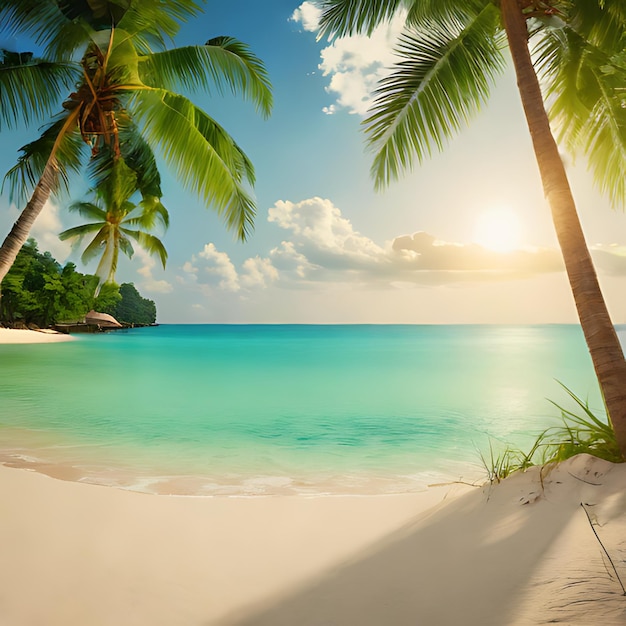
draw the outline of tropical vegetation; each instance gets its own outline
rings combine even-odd
[[[82,172],[85,162],[107,149],[113,160],[122,158],[132,170],[141,166],[137,159],[146,149],[159,153],[172,168],[179,181],[220,214],[227,225],[243,240],[252,228],[255,208],[250,189],[254,182],[254,166],[233,138],[208,114],[179,92],[199,90],[212,94],[229,90],[251,101],[263,115],[269,115],[272,104],[270,83],[264,66],[245,44],[231,37],[216,37],[203,44],[168,49],[167,42],[174,37],[183,21],[198,14],[201,8],[194,0],[4,0],[0,5],[0,32],[28,37],[43,50],[42,58],[3,51],[0,57],[0,122],[6,127],[38,121],[56,111],[38,138],[21,148],[21,156],[4,180],[13,199],[29,201],[0,248],[0,282],[5,277],[49,196],[67,189],[73,173]]]
[[[158,223],[166,228],[169,223],[169,214],[158,197],[153,196],[136,204],[129,199],[137,192],[138,184],[137,173],[127,166],[123,159],[118,159],[113,162],[109,173],[92,192],[95,202],[75,202],[69,206],[69,210],[77,212],[84,217],[94,221],[65,230],[59,234],[61,240],[72,240],[76,243],[81,243],[87,236],[91,238],[80,259],[86,264],[99,255],[100,260],[95,273],[100,278],[96,294],[104,282],[114,283],[120,249],[131,259],[134,253],[131,238],[150,254],[158,255],[164,268],[168,256],[162,241],[148,231]]]
[[[0,302],[0,324],[11,327],[18,325],[45,327],[60,323],[74,323],[83,321],[87,313],[92,309],[113,315],[118,321],[130,324],[153,324],[156,320],[156,306],[154,302],[141,296],[132,283],[119,285],[112,283],[105,283],[96,298],[94,292],[99,280],[97,276],[81,274],[72,262],[62,265],[54,259],[50,252],[40,252],[36,241],[30,238],[22,248],[3,283],[3,296]]]
[[[85,314],[94,306],[94,291],[98,281],[97,277],[77,272],[74,264],[68,263],[62,267],[49,252],[40,253],[35,239],[29,239],[20,251],[10,271],[3,282],[3,297],[0,301],[0,323],[11,326],[17,323],[34,324],[40,327],[45,327],[58,322],[74,322],[84,318]]]
[[[99,303],[98,311],[111,314],[121,323],[133,325],[149,325],[155,323],[157,315],[156,305],[152,300],[142,297],[137,290],[133,283],[124,283],[118,287],[118,291],[120,299],[110,306],[105,303]],[[111,286],[117,288],[116,284]]]
[[[583,150],[601,188],[617,203],[626,198],[626,69],[626,2],[598,0],[321,0],[321,33],[335,37],[357,33],[369,33],[402,10],[407,20],[397,45],[398,61],[388,76],[380,81],[373,104],[364,124],[368,144],[375,154],[371,173],[380,188],[445,144],[480,107],[487,98],[496,76],[506,68],[505,47],[511,54],[520,96],[581,325],[622,457],[626,459],[626,360],[607,310],[580,223],[568,179],[551,126],[552,120],[562,147],[574,152]]]

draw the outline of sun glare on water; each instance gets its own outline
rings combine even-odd
[[[477,219],[474,230],[474,241],[480,245],[491,250],[499,252],[510,252],[520,247],[521,241],[521,226],[520,221],[516,213],[509,209],[503,208],[495,208],[483,212]]]

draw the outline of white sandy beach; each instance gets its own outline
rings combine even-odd
[[[207,626],[211,625],[254,626],[533,626],[555,622],[575,626],[626,624],[626,598],[622,584],[626,584],[626,465],[614,465],[582,454],[546,474],[536,467],[496,485],[479,487],[457,484],[434,487],[420,494],[360,496],[186,497],[145,494],[62,480],[24,469],[0,466],[0,624],[4,626]],[[35,332],[0,329],[0,343],[63,341],[72,337]]]
[[[619,581],[588,520],[588,513],[621,578],[626,581],[626,467],[580,455],[542,478],[537,467],[491,487],[447,486],[432,488],[423,493],[392,496],[205,498],[146,495],[105,487],[63,481],[22,469],[0,467],[0,540],[2,564],[0,571],[0,623],[9,626],[99,625],[206,626],[213,624],[259,626],[329,625],[526,626],[551,623],[614,626],[626,623],[626,599]]]
[[[0,328],[0,344],[48,343],[50,343],[75,340],[75,338],[69,335],[53,331],[45,330],[36,331]]]

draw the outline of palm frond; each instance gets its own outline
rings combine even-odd
[[[60,10],[58,4],[55,0],[3,0],[0,4],[0,31],[10,36],[19,34],[29,36],[40,46],[45,46],[53,34],[67,23],[67,19]]]
[[[198,130],[204,138],[216,151],[238,182],[246,181],[253,185],[255,182],[255,173],[253,164],[241,148],[234,140],[214,119],[207,115],[204,111],[197,109],[195,117],[195,123]]]
[[[56,60],[73,58],[76,52],[86,47],[98,31],[109,30],[116,27],[128,11],[130,4],[130,0],[99,0],[95,2],[78,2],[71,0],[3,0],[0,16],[0,21],[11,34],[17,33],[30,35],[44,50],[45,56]],[[161,3],[148,2],[154,12]]]
[[[626,24],[626,6],[621,2],[614,3],[602,2],[602,6],[606,9],[607,12],[622,24]]]
[[[100,230],[103,225],[100,221],[99,223],[91,223],[78,226],[67,229],[59,233],[59,237],[62,241],[74,239],[79,243],[85,236]]]
[[[248,238],[254,227],[254,219],[256,215],[256,209],[254,201],[248,193],[239,184],[235,189],[235,193],[231,196],[230,201],[223,211],[218,212],[223,218],[228,228],[236,233],[239,240],[244,241]]]
[[[121,160],[133,171],[136,179],[136,190],[140,192],[144,198],[158,197],[162,195],[160,174],[152,150],[141,135],[134,124],[120,126],[119,136],[120,144]],[[102,187],[111,176],[115,164],[118,160],[109,147],[105,145],[99,151],[88,163],[87,170],[89,178],[94,188]]]
[[[258,110],[266,116],[270,114],[272,106],[271,86],[267,72],[263,64],[250,50],[248,46],[231,37],[220,37],[208,41],[206,45],[182,47],[146,56],[140,59],[140,75],[144,83],[151,86],[173,90],[185,89],[194,90],[200,88],[210,93],[214,90],[221,94],[227,89],[253,102]]]
[[[403,4],[403,0],[321,0],[318,4],[322,11],[319,27],[319,34],[330,38],[347,36],[359,33],[371,34],[377,26],[391,19],[395,13]]]
[[[626,112],[623,99],[616,96],[613,80],[608,81],[602,73],[598,72],[596,76],[601,92],[601,96],[590,113],[589,119],[591,123],[585,126],[580,136],[582,146],[597,185],[602,193],[608,197],[614,206],[622,206],[626,198]],[[619,85],[626,84],[626,72],[622,72],[622,76]]]
[[[107,210],[93,203],[80,201],[81,202],[75,202],[69,205],[68,210],[71,212],[75,212],[86,218],[95,219],[101,222],[106,221]]]
[[[165,206],[161,203],[160,199],[156,198],[152,198],[152,202],[150,203],[143,202],[145,212],[149,212],[155,215],[156,221],[160,222],[163,228],[166,229],[169,227],[169,213]]]
[[[104,179],[100,185],[94,188],[93,192],[103,206],[109,211],[115,213],[125,213],[123,206],[135,192],[137,188],[137,176],[135,172],[127,166],[123,159],[116,159],[113,163],[108,178]]]
[[[464,0],[460,3],[459,0],[410,0],[406,20],[406,24],[409,26],[419,27],[422,23],[430,23],[434,21],[448,21],[451,19],[457,19],[465,21],[469,18],[477,16],[488,4],[492,4],[491,0]]]
[[[133,40],[139,52],[147,54],[155,50],[166,49],[166,38],[173,39],[180,29],[180,24],[197,15],[201,10],[200,5],[192,0],[167,0],[156,3],[152,0],[135,0],[120,22],[118,26],[133,35]]]
[[[71,59],[82,53],[86,47],[92,40],[95,31],[89,24],[82,20],[77,19],[72,21],[66,21],[46,33],[44,53],[47,57],[55,59]]]
[[[163,268],[165,268],[168,255],[164,246],[160,239],[153,235],[142,231],[123,228],[121,230],[126,234],[131,237],[147,252],[152,256],[158,256],[162,264]]]
[[[129,239],[121,234],[120,234],[118,238],[118,243],[119,247],[122,251],[127,257],[132,259],[134,253],[134,249]],[[127,234],[130,232],[125,229],[120,228],[120,232]],[[114,275],[116,267],[112,274]]]
[[[115,212],[116,216],[122,216],[124,220],[127,216],[140,209],[140,207],[136,204],[130,200],[126,200],[117,206]]]
[[[93,259],[100,254],[102,254],[103,248],[105,248],[110,231],[110,224],[103,224],[95,236],[85,249],[81,256],[81,260],[84,264],[88,264]]]
[[[626,198],[626,79],[626,57],[622,58],[622,50],[626,43],[615,42],[613,37],[595,35],[595,40],[602,43],[603,47],[596,46],[574,29],[564,27],[544,31],[536,49],[536,66],[544,84],[550,117],[556,127],[558,139],[564,142],[569,152],[575,155],[580,152],[584,152],[597,184],[601,191],[607,195],[615,206],[622,204]]]
[[[169,226],[169,214],[164,205],[160,202],[159,198],[153,197],[146,197],[141,201],[140,205],[136,208],[142,210],[137,216],[133,216],[123,222],[126,224],[137,226],[146,229],[153,229],[158,222],[166,230]]]
[[[617,52],[624,49],[624,34],[626,30],[626,7],[623,2],[606,2],[602,0],[586,0],[567,3],[564,8],[566,12],[564,23],[566,28],[574,31],[590,45],[601,50]]]
[[[136,120],[141,121],[145,129],[145,136],[150,144],[161,147],[164,158],[171,166],[182,184],[199,195],[207,204],[212,204],[230,227],[234,228],[241,239],[245,239],[251,228],[254,215],[254,204],[242,185],[251,173],[251,164],[231,137],[213,120],[184,97],[162,90],[138,91],[133,96],[133,109]]]
[[[120,127],[120,141],[122,157],[126,163],[137,175],[137,188],[144,197],[150,196],[161,197],[162,195],[160,174],[158,170],[154,154],[152,150],[135,125],[133,123]]]
[[[74,0],[57,0],[58,5],[65,16],[69,21],[76,22],[83,21],[98,30],[107,29],[116,27],[123,18],[132,4],[131,0],[84,0],[80,1]]]
[[[490,4],[479,15],[465,23],[453,19],[447,22],[434,22],[418,31],[407,29],[401,37],[397,52],[400,58],[391,75],[380,82],[375,101],[364,123],[369,147],[376,153],[372,171],[377,187],[384,186],[413,164],[415,157],[420,162],[436,148],[442,149],[444,142],[475,114],[486,99],[494,76],[503,70],[502,41],[498,10]]]
[[[157,49],[165,49],[165,37],[173,38],[180,28],[180,22],[198,13],[200,8],[195,2],[185,1],[154,2],[154,0],[138,0],[131,2],[116,0],[88,3],[29,0],[5,0],[10,5],[4,9],[7,30],[11,33],[29,33],[45,50],[45,55],[55,59],[68,59],[95,38],[99,32],[115,29],[125,30],[132,34],[137,50],[148,54],[155,45]]]
[[[86,146],[76,125],[66,129],[70,114],[62,114],[46,128],[38,139],[20,148],[22,154],[19,158],[17,164],[6,173],[1,190],[7,185],[10,199],[20,202],[25,201],[41,177],[51,153],[57,144],[56,155],[59,168],[58,185],[54,192],[68,189],[70,172],[80,172],[83,161],[83,156]]]
[[[60,98],[68,91],[79,75],[77,66],[69,63],[54,63],[39,59],[33,59],[31,53],[15,53],[0,49],[0,132],[4,123],[10,128],[16,125],[20,120],[28,123],[51,114],[54,108],[58,106]]]
[[[158,2],[151,0],[99,0],[95,2],[76,2],[72,0],[3,0],[0,4],[0,24],[2,30],[10,35],[18,34],[31,36],[41,47],[48,47],[47,53],[61,55],[65,58],[80,45],[84,45],[92,32],[114,28],[120,28],[132,33],[138,45],[146,54],[154,44],[161,49],[165,47],[165,37],[172,39],[179,30],[180,24],[201,11],[200,5],[192,0],[162,0]]]
[[[540,38],[533,48],[534,64],[543,86],[550,117],[555,124],[560,140],[566,142],[568,150],[575,152],[585,118],[588,116],[589,106],[593,100],[584,103],[582,98],[587,99],[586,91],[579,90],[579,78],[583,64],[584,48],[580,46],[568,46],[567,41],[572,34],[563,29],[556,30],[539,30]],[[536,33],[533,39],[538,39]]]

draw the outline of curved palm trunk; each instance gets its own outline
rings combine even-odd
[[[115,276],[117,268],[119,256],[120,243],[120,239],[119,224],[117,224],[113,234],[113,241],[112,246],[113,246],[110,265],[108,274],[107,278],[105,282],[113,283],[115,280]]]
[[[545,194],[550,206],[553,220],[582,328],[608,412],[622,455],[626,460],[626,361],[600,289],[593,263],[585,240],[565,170],[551,131],[538,81],[529,52],[526,20],[519,0],[501,0],[502,15],[516,74],[518,87],[531,136]]]
[[[0,284],[10,269],[23,244],[27,241],[30,231],[33,225],[43,208],[57,182],[58,168],[56,159],[53,155],[48,161],[29,201],[10,231],[0,248]]]
[[[59,166],[57,157],[59,148],[65,136],[72,131],[77,122],[80,111],[77,107],[73,112],[68,115],[55,140],[40,178],[29,201],[10,231],[0,248],[0,284],[10,269],[19,251],[28,238],[31,229],[33,225],[58,182]]]
[[[112,254],[113,256],[113,244],[111,240],[111,234],[109,233],[106,240],[104,251],[96,269],[95,275],[97,276],[99,281],[94,292],[94,297],[98,297],[102,287],[106,280],[105,276],[109,274],[110,270],[107,272],[107,265],[110,269]]]

